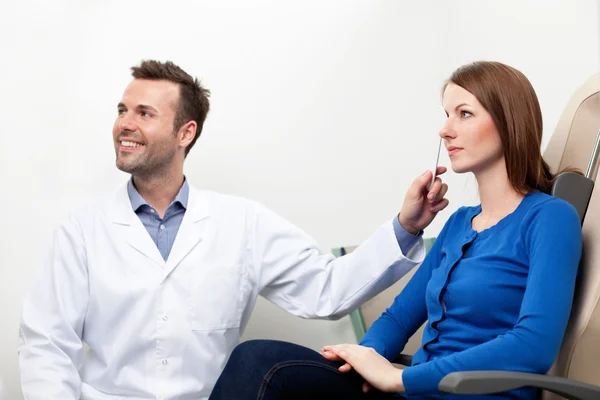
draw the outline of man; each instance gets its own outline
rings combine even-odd
[[[113,129],[117,167],[133,176],[125,187],[100,205],[72,215],[57,230],[51,251],[40,270],[32,291],[25,301],[21,327],[20,364],[24,397],[29,400],[206,399],[233,348],[238,342],[259,294],[292,313],[305,318],[339,318],[396,281],[423,258],[424,250],[418,234],[448,202],[443,197],[448,187],[437,178],[426,199],[426,188],[431,172],[418,177],[409,190],[399,217],[387,222],[351,254],[337,259],[318,251],[316,242],[296,227],[255,202],[192,188],[183,175],[184,159],[200,135],[209,106],[207,89],[172,62],[145,61],[132,69],[134,79],[124,92]],[[84,342],[89,348],[84,356]]]

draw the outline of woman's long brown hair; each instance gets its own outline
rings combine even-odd
[[[504,154],[509,181],[514,189],[518,192],[524,194],[532,190],[550,193],[555,177],[548,165],[542,158],[541,149],[542,132],[543,124],[541,111],[537,96],[529,80],[519,71],[507,65],[497,62],[480,61],[460,67],[451,76],[443,89],[451,82],[461,87],[474,95],[491,116],[500,135]]]

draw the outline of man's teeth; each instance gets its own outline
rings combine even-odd
[[[136,148],[142,146],[141,144],[135,142],[125,141],[121,141],[121,145],[125,147],[129,147]]]

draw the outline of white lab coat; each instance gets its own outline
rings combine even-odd
[[[56,231],[52,248],[39,271],[33,287],[24,304],[21,328],[20,363],[22,386],[26,400],[138,400],[146,399],[194,400],[207,398],[249,319],[259,294],[295,315],[307,318],[339,318],[400,278],[425,257],[422,240],[405,257],[400,250],[391,220],[351,254],[340,258],[320,253],[314,240],[290,223],[254,201],[190,188],[188,207],[167,262],[132,209],[125,187],[100,205],[72,215]],[[83,342],[90,347],[86,353]]]

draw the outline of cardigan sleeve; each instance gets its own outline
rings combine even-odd
[[[403,290],[395,299],[393,303],[373,324],[367,332],[360,345],[373,348],[381,355],[391,361],[399,355],[409,339],[427,319],[427,313],[425,297],[426,293],[426,288],[433,270],[440,265],[442,245],[448,229],[452,224],[455,213],[448,220],[424,260]]]

